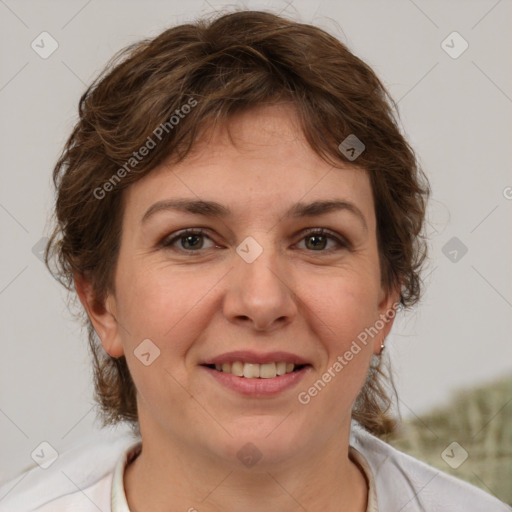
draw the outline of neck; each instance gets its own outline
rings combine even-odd
[[[350,424],[341,429],[334,438],[308,452],[294,454],[285,461],[264,463],[264,457],[252,467],[243,467],[238,459],[232,462],[222,460],[201,447],[188,447],[173,441],[174,437],[152,428],[151,436],[144,436],[143,424],[140,425],[143,442],[141,454],[126,468],[124,479],[125,491],[131,512],[172,512],[176,510],[210,512],[237,510],[250,510],[254,512],[273,510],[288,512],[300,510],[330,512],[365,512],[367,500],[367,482],[359,467],[348,457],[348,447]]]

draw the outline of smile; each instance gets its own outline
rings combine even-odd
[[[280,351],[275,351],[267,353],[261,353],[253,351],[236,351],[219,355],[202,361],[199,366],[218,384],[223,388],[248,397],[258,398],[273,397],[293,388],[308,374],[313,371],[313,366],[307,359],[296,354]]]
[[[240,361],[236,361],[232,363],[212,364],[207,366],[220,372],[250,379],[270,379],[300,370],[305,365],[296,365],[292,363],[283,362],[259,364],[253,363],[245,363]]]

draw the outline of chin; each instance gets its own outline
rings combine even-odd
[[[225,459],[228,465],[234,465],[238,469],[248,468],[267,469],[283,464],[296,454],[305,440],[291,425],[285,425],[288,420],[283,420],[287,415],[278,418],[266,416],[252,418],[226,428],[232,436],[224,435],[211,448],[220,456]]]

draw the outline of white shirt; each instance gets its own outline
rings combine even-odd
[[[53,464],[46,469],[35,467],[0,487],[0,512],[130,512],[126,500],[123,481],[124,470],[128,462],[137,455],[141,447],[140,438],[125,434],[116,438],[80,445],[61,454]],[[350,440],[349,455],[361,468],[367,477],[369,488],[367,512],[511,512],[512,508],[476,487],[440,471],[396,449],[365,431],[353,421]]]

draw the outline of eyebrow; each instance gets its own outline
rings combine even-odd
[[[221,204],[214,201],[186,199],[172,199],[159,201],[154,204],[146,211],[141,220],[141,224],[145,222],[152,216],[158,212],[163,211],[179,211],[207,217],[218,218],[225,218],[233,215],[230,209]],[[300,202],[295,204],[285,213],[284,218],[306,218],[318,216],[337,211],[348,211],[354,214],[360,219],[366,231],[368,230],[366,220],[360,209],[352,203],[344,200],[334,199],[332,200],[319,200],[309,203]]]

